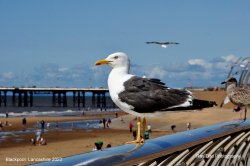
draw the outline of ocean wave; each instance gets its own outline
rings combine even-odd
[[[9,117],[21,117],[38,116],[75,116],[91,114],[112,112],[116,112],[120,110],[115,108],[113,109],[107,109],[107,111],[100,111],[100,109],[82,110],[73,110],[69,109],[62,111],[51,110],[49,111],[32,111],[14,112],[8,112]],[[0,113],[0,117],[6,117],[6,113]]]

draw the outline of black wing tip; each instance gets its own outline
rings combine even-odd
[[[163,44],[167,45],[172,44],[181,44],[178,42],[162,42],[150,41],[151,42],[148,41],[144,43],[149,44]]]
[[[160,79],[154,78],[148,78],[149,81],[162,85],[165,85],[165,83],[163,83]]]

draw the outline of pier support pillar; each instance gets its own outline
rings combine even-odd
[[[56,105],[56,96],[54,95],[56,95],[54,91],[52,93],[52,104],[54,108]]]
[[[26,92],[24,92],[24,107],[27,107],[28,105],[28,93]]]
[[[78,91],[77,94],[77,98],[78,108],[80,108],[81,99],[80,96],[80,91]]]
[[[96,107],[95,104],[96,106],[95,102],[96,104],[95,97],[96,93],[94,92],[92,92],[92,107],[95,108]]]
[[[101,106],[101,94],[99,93],[97,93],[97,108],[100,108]],[[101,108],[101,110],[102,110],[102,109]]]
[[[75,107],[76,101],[76,93],[77,92],[73,91],[73,107]]]
[[[66,92],[63,92],[63,107],[67,107],[67,99]]]
[[[85,107],[85,93],[86,92],[82,91],[82,106]]]
[[[106,112],[106,94],[107,93],[103,92],[101,102],[101,110],[103,107]]]
[[[61,93],[59,91],[57,101],[59,106],[61,106]]]
[[[1,108],[2,100],[2,91],[0,91],[0,106]]]
[[[7,104],[7,91],[4,91],[4,105],[6,108]]]
[[[17,92],[13,91],[12,98],[12,106],[15,106],[16,104],[16,93]]]
[[[30,103],[30,107],[33,107],[33,92],[29,92],[30,96],[29,99]]]
[[[22,94],[19,90],[18,95],[18,107],[21,107],[22,105]]]
[[[67,107],[67,96],[66,91],[53,91],[52,94],[52,101],[53,107],[59,106],[60,108],[60,106]]]

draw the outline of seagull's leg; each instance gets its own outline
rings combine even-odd
[[[242,107],[236,105],[236,111],[237,113],[239,108],[240,116],[239,120],[244,120],[244,118],[242,118],[242,115],[243,111]]]
[[[127,142],[127,144],[131,144],[135,143],[140,144],[144,143],[143,139],[141,137],[141,118],[139,117],[137,117],[137,137],[135,141]]]
[[[147,122],[146,124],[146,118],[144,116],[142,124],[142,129],[143,133],[142,131],[143,137],[145,140],[144,135],[146,134],[144,134],[146,130],[146,126]]]
[[[245,121],[246,120],[247,108],[245,105],[244,116],[243,120]]]
[[[242,113],[243,111],[241,109],[240,114],[240,120],[242,120]]]
[[[137,117],[137,137],[136,141],[138,141],[139,142],[141,138],[141,118],[139,117]]]

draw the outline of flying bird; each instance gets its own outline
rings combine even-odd
[[[146,44],[157,44],[161,46],[162,48],[166,48],[170,45],[172,44],[176,44],[176,45],[180,43],[174,42],[159,42],[153,41],[151,42],[146,42]]]
[[[138,127],[136,143],[140,143],[141,137],[140,131],[141,127],[141,117],[144,119],[142,124],[143,130],[145,130],[146,122],[145,117],[154,115],[157,116],[159,112],[174,110],[183,110],[188,109],[210,107],[214,104],[206,101],[194,99],[190,91],[185,90],[173,89],[165,85],[161,80],[157,79],[143,78],[129,73],[130,65],[130,61],[127,55],[121,52],[117,52],[110,55],[105,59],[99,60],[94,64],[98,66],[103,64],[107,64],[113,68],[110,73],[108,79],[108,86],[111,98],[116,105],[122,110],[130,114],[137,116],[137,125]]]
[[[222,84],[226,84],[226,91],[228,99],[235,105],[241,108],[244,107],[245,107],[244,112],[244,116],[243,120],[246,120],[247,107],[249,107],[250,105],[250,88],[248,87],[237,87],[237,80],[233,77],[231,77],[226,80],[222,82]]]

